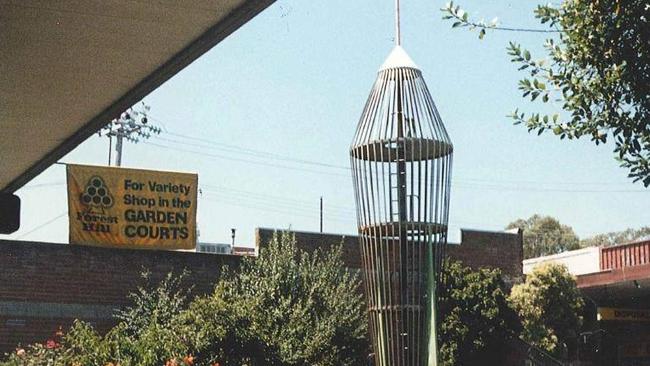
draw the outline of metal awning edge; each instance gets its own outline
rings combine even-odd
[[[125,94],[97,115],[87,122],[78,130],[49,152],[3,188],[0,192],[12,193],[19,189],[35,177],[79,145],[108,122],[139,101],[220,42],[272,4],[276,0],[250,0],[234,10],[221,21],[209,29],[143,79]]]

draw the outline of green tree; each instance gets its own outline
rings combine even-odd
[[[5,365],[106,365],[111,363],[126,366],[136,365],[149,366],[163,365],[170,360],[176,360],[180,366],[183,359],[189,356],[192,348],[187,336],[190,332],[184,334],[179,317],[189,302],[189,289],[180,284],[187,274],[184,270],[179,276],[171,272],[157,284],[151,281],[147,273],[142,274],[146,282],[129,296],[132,301],[132,305],[115,314],[120,323],[102,336],[87,323],[77,320],[65,334],[61,330],[43,344],[35,344],[11,355]]]
[[[238,273],[225,280],[223,296],[225,301],[236,304],[246,310],[250,327],[263,342],[277,351],[277,358],[285,365],[361,365],[368,352],[366,333],[367,325],[360,288],[360,281],[356,275],[346,270],[342,260],[342,247],[337,247],[328,252],[317,250],[311,254],[297,249],[294,236],[287,233],[275,234],[267,247],[262,249],[260,257],[256,259],[245,259]]]
[[[507,50],[514,63],[529,76],[519,81],[519,88],[524,98],[560,105],[564,113],[547,114],[541,113],[526,113],[515,110],[511,115],[516,124],[525,125],[528,130],[541,134],[549,130],[561,138],[576,139],[587,136],[597,144],[613,140],[616,157],[629,172],[629,176],[635,181],[642,181],[646,187],[650,186],[650,79],[650,7],[647,0],[565,0],[559,5],[539,5],[535,11],[536,18],[549,27],[546,31],[558,35],[547,39],[544,45],[546,57],[538,61],[530,52],[512,41]],[[480,29],[479,37],[483,38],[487,29],[498,29],[516,31],[544,31],[500,27],[496,24],[470,20],[467,12],[450,2],[443,10],[445,19],[455,19],[454,27],[462,26]]]
[[[464,266],[459,261],[450,261],[446,264],[442,277],[442,283],[438,299],[439,309],[439,317],[442,321],[440,327],[440,358],[443,365],[455,365],[502,364],[500,357],[504,354],[501,350],[505,339],[519,333],[520,325],[516,315],[509,307],[507,301],[507,292],[499,270],[495,269],[485,269],[473,270]]]
[[[629,228],[623,231],[600,234],[584,239],[580,243],[581,247],[602,246],[611,246],[625,243],[645,238],[650,237],[650,227],[644,227],[637,229]]]
[[[560,223],[557,219],[549,216],[541,216],[536,214],[527,219],[519,219],[509,224],[505,229],[510,229],[517,228],[523,230],[523,244],[524,258],[532,258],[540,256],[554,254],[569,250],[580,249],[579,239],[571,227]]]
[[[576,341],[583,319],[581,315],[584,302],[581,297],[575,281],[564,265],[545,263],[535,268],[526,278],[526,282],[514,286],[508,299],[511,306],[517,313],[523,325],[522,339],[542,349],[559,358],[564,358],[571,355],[575,352]]]

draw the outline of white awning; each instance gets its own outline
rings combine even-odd
[[[22,186],[75,147],[124,110],[130,107],[270,5],[275,0],[76,0],[0,0],[0,191],[13,192]]]

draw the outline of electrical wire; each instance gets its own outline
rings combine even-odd
[[[452,184],[452,187],[463,189],[482,190],[505,191],[537,192],[569,193],[648,193],[650,191],[646,190],[609,190],[605,189],[599,190],[569,189],[537,187],[502,186],[500,185],[483,185],[462,183],[460,184]]]
[[[285,161],[331,168],[350,171],[350,168],[346,166],[337,165],[289,157],[266,151],[257,150],[239,147],[234,145],[219,143],[205,139],[199,138],[168,132],[168,134],[191,140],[207,143],[209,145],[197,145],[196,143],[192,143],[156,136],[157,139],[164,141],[191,146],[208,148],[244,154],[265,158]]]
[[[258,199],[274,201],[275,200],[283,201],[287,201],[310,206],[315,202],[284,197],[265,194],[257,192],[245,191],[245,190],[229,188],[220,186],[208,185],[200,185],[203,191],[219,193],[223,191],[242,195],[247,196],[251,198]],[[355,213],[357,211],[351,206],[339,205],[326,203],[327,209],[334,209],[342,211]]]
[[[16,237],[16,239],[20,239],[41,229],[56,221],[62,217],[68,214],[68,212],[66,211],[62,213],[43,223],[33,228],[27,232],[20,235]]]
[[[274,207],[268,207],[246,203],[240,201],[236,201],[230,200],[226,198],[205,198],[205,200],[210,201],[217,202],[229,205],[248,208],[252,209],[289,215],[293,217],[300,217],[312,219],[319,219],[319,214],[310,215],[305,213],[297,213],[293,210],[285,209]],[[346,219],[335,217],[331,217],[328,215],[328,220],[338,221],[341,222],[348,223],[352,225],[356,225],[356,221],[353,219]]]
[[[66,182],[62,181],[57,181],[59,182],[42,183],[30,185],[23,186],[21,189],[29,189],[47,187],[58,186],[62,186],[66,184]]]
[[[305,205],[288,202],[274,201],[264,201],[257,198],[243,198],[231,193],[224,193],[218,194],[214,192],[204,196],[205,199],[212,198],[223,200],[230,200],[237,203],[251,204],[260,206],[271,207],[275,209],[284,209],[290,212],[305,213],[303,214],[319,216],[319,208],[312,205]],[[332,210],[325,210],[327,216],[347,220],[354,220],[355,216],[354,212],[340,212]]]
[[[228,160],[235,161],[244,162],[257,165],[298,171],[335,176],[350,178],[348,175],[313,170],[302,168],[293,167],[271,163],[239,158],[235,158],[227,156],[215,154],[192,150],[185,149],[163,145],[147,141],[141,141],[145,144],[158,147],[164,149],[179,151],[202,156]]]
[[[464,179],[455,179],[454,183],[470,185],[475,185],[466,187],[460,186],[457,188],[465,188],[480,189],[484,187],[483,185],[477,186],[476,183],[487,183],[486,188],[493,190],[499,188],[509,191],[531,191],[585,193],[604,193],[608,192],[619,193],[645,193],[649,191],[645,190],[624,189],[618,190],[591,190],[536,187],[531,188],[523,187],[502,186],[502,184],[533,184],[537,185],[541,184],[558,185],[607,185],[611,186],[624,184],[626,183],[602,182],[546,182],[530,180],[489,180],[470,178]],[[297,159],[284,156],[265,151],[244,148],[234,145],[224,144],[198,137],[172,132],[167,133],[178,137],[207,143],[211,146],[193,144],[188,142],[158,137],[161,140],[184,145],[190,145],[199,148],[207,148],[226,149],[231,152],[246,154],[266,159],[272,157],[275,159],[286,161],[338,169],[349,171],[350,167],[339,165],[318,162],[302,159]],[[315,173],[334,175],[349,178],[349,176],[341,174],[334,174],[330,172],[316,171],[309,171]],[[238,159],[237,158],[215,155],[217,157],[232,160]],[[171,146],[164,146],[171,149],[177,149],[184,152],[184,149]],[[244,159],[247,163],[267,164]],[[197,154],[203,154],[197,151],[191,152]],[[298,169],[291,167],[286,167],[290,169]]]
[[[480,184],[469,182],[465,182],[461,180],[454,180],[452,187],[461,189],[482,190],[511,191],[546,192],[569,193],[647,193],[647,190],[640,190],[624,189],[618,190],[606,189],[596,190],[574,189],[553,188],[539,187],[531,187],[511,186],[496,184]],[[210,157],[229,160],[249,163],[263,166],[294,170],[340,177],[348,179],[351,178],[347,175],[329,172],[288,166],[265,162],[208,153],[200,151],[192,150],[159,144],[146,141],[144,143],[166,149],[190,153],[206,157]]]

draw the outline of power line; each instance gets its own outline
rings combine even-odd
[[[250,205],[254,205],[257,207],[269,207],[275,210],[285,210],[289,213],[293,214],[294,213],[308,215],[311,217],[315,216],[318,217],[318,207],[313,207],[288,203],[274,202],[263,202],[258,200],[248,201],[240,197],[234,196],[231,194],[210,194],[209,196],[204,198],[205,199],[215,198],[221,200],[228,200],[232,202]],[[344,214],[335,212],[331,212],[327,217],[345,220],[350,220],[354,221],[354,213]]]
[[[611,186],[616,185],[626,185],[630,182],[588,182],[554,181],[546,181],[524,180],[491,180],[472,178],[466,178],[461,181],[468,183],[476,182],[479,183],[487,183],[491,184],[495,183],[512,184],[538,184],[561,185],[607,185]]]
[[[246,148],[239,146],[221,143],[198,137],[172,132],[168,132],[169,135],[177,136],[183,138],[196,141],[205,142],[211,146],[198,145],[182,141],[158,137],[159,139],[170,142],[198,147],[212,148],[219,149],[257,156],[263,158],[267,158],[272,157],[276,159],[295,162],[344,170],[349,171],[350,167],[346,166],[326,163],[303,159],[297,159],[276,154],[271,152]],[[471,178],[464,178],[466,179],[454,180],[459,183],[471,183],[475,182],[496,183],[534,184],[567,185],[619,185],[627,183],[603,182],[575,182],[553,181],[519,180],[490,180]],[[620,190],[623,192],[647,192],[644,190]]]
[[[229,144],[194,136],[171,131],[166,131],[168,135],[175,136],[184,139],[206,143],[208,146],[156,136],[159,140],[200,148],[215,149],[249,155],[266,159],[273,159],[285,161],[350,171],[350,167],[348,166],[326,163],[304,159],[298,159],[266,151],[248,148],[237,145]],[[619,185],[627,183],[603,182],[575,182],[555,181],[521,180],[489,180],[473,178],[466,178],[464,179],[455,179],[455,183],[467,183],[471,184],[477,182],[495,184],[507,183],[520,184],[539,184],[562,185]],[[614,192],[649,192],[645,190],[618,190]],[[235,158],[220,155],[217,157],[233,160],[237,158]],[[181,148],[164,146],[168,148],[183,150]],[[340,174],[343,177],[349,178],[349,176]],[[160,119],[155,118],[158,122]]]
[[[521,191],[544,192],[577,193],[647,193],[647,190],[613,190],[609,189],[597,190],[571,189],[550,188],[538,187],[520,187],[506,186],[495,184],[482,185],[455,179],[452,187],[463,189],[475,189],[505,191]],[[340,174],[319,170],[315,170],[293,167],[271,163],[227,156],[186,149],[149,142],[144,143],[162,148],[195,154],[197,155],[249,163],[263,166],[294,170],[340,177],[349,179],[349,175]]]
[[[230,200],[226,198],[218,199],[214,199],[206,198],[207,201],[223,203],[233,206],[250,208],[263,211],[272,212],[304,218],[315,219],[319,218],[319,214],[314,214],[314,215],[298,213],[284,209],[277,209],[273,207],[254,205],[243,203],[240,201]],[[477,226],[485,226],[485,224],[474,223],[456,220],[452,220],[450,225],[447,227],[454,228],[462,228],[462,225]],[[353,218],[349,219],[341,218],[333,218],[332,220],[352,225],[356,225],[356,220]],[[498,225],[490,225],[494,227]],[[326,215],[325,218],[329,218]]]
[[[16,239],[20,239],[43,228],[52,223],[56,221],[60,218],[68,214],[68,212],[66,211],[62,213],[43,223],[35,227],[29,231],[20,235],[20,236],[16,237]]]
[[[319,217],[318,213],[316,212],[312,215],[304,213],[297,213],[288,208],[286,209],[281,208],[255,205],[250,204],[239,201],[235,201],[227,199],[228,198],[214,199],[206,198],[207,201],[210,201],[222,203],[230,205],[265,211],[278,213],[287,215],[291,215],[293,217],[300,217],[312,219],[318,219]],[[331,220],[342,222],[354,225],[356,223],[354,219],[347,219],[332,217]]]
[[[314,202],[303,200],[299,200],[294,198],[290,198],[265,194],[263,193],[247,191],[243,190],[211,185],[201,185],[201,187],[206,187],[210,189],[204,189],[204,191],[213,192],[218,192],[223,191],[234,192],[249,196],[252,198],[258,198],[266,200],[274,200],[289,201],[301,204],[311,205]],[[328,204],[327,207],[332,208],[343,211],[356,212],[356,209],[350,206],[339,205],[333,204]]]
[[[228,200],[236,202],[242,202],[250,204],[272,207],[274,209],[279,209],[290,210],[289,212],[294,212],[303,213],[309,215],[318,215],[318,207],[314,205],[309,205],[309,206],[287,202],[282,202],[274,201],[276,202],[261,201],[256,198],[239,197],[230,193],[211,193],[207,198],[213,197],[222,200]],[[354,212],[345,213],[332,211],[328,213],[328,217],[332,217],[347,220],[354,219],[355,215]]]
[[[39,184],[27,185],[21,188],[22,189],[29,189],[46,187],[57,186],[61,186],[66,184],[66,182],[60,181],[59,182],[41,183]]]
[[[286,201],[283,205],[285,207],[278,207],[284,209],[288,208],[293,209],[297,209],[302,211],[306,211],[309,218],[315,218],[314,215],[315,209],[311,204],[311,202],[276,196],[272,196],[274,199]],[[451,219],[451,221],[457,224],[473,226],[485,226],[485,223],[472,222],[468,221]],[[207,199],[210,201],[227,200],[234,205],[241,203],[241,201],[237,201],[227,193],[222,193],[224,198],[213,200]],[[338,214],[337,217],[342,218],[345,222],[350,222],[350,217],[354,222],[355,212],[350,212],[351,216]],[[261,203],[263,207],[257,207],[260,209],[264,210],[264,207],[271,207],[276,208],[276,202],[271,202],[269,203]],[[257,199],[258,194],[251,192],[239,190],[234,191],[251,193],[251,196],[244,198]],[[293,212],[285,212],[283,213],[293,214]],[[213,191],[204,189],[204,191],[213,192]],[[202,187],[217,187],[215,186],[204,186]],[[297,202],[297,205],[290,203],[292,202]],[[257,201],[254,203],[258,204],[261,202]],[[307,206],[302,204],[307,202]],[[349,211],[355,211],[357,210],[351,209]],[[227,191],[231,189],[223,189]],[[495,227],[499,225],[491,225]]]
[[[296,163],[320,166],[330,168],[345,170],[350,170],[350,168],[346,166],[337,165],[302,159],[293,158],[266,151],[256,150],[222,143],[218,143],[206,139],[168,132],[168,134],[191,140],[207,143],[209,146],[192,143],[160,137],[158,139],[174,143],[198,147],[210,148],[220,150],[232,152],[232,151],[244,154],[270,159],[294,162]]]
[[[573,189],[546,188],[542,187],[518,187],[494,185],[483,185],[462,183],[460,184],[452,184],[452,187],[463,189],[478,189],[483,190],[506,191],[538,192],[572,193],[648,193],[650,191],[646,190],[595,190]]]
[[[158,147],[164,149],[168,149],[204,156],[222,159],[242,162],[269,167],[273,167],[298,171],[300,171],[318,174],[324,174],[334,176],[344,177],[350,179],[352,178],[347,175],[313,170],[302,168],[293,167],[282,165],[266,162],[256,161],[247,159],[237,158],[221,155],[208,153],[204,152],[191,150],[163,145],[151,142],[146,141],[143,143],[150,145]]]

